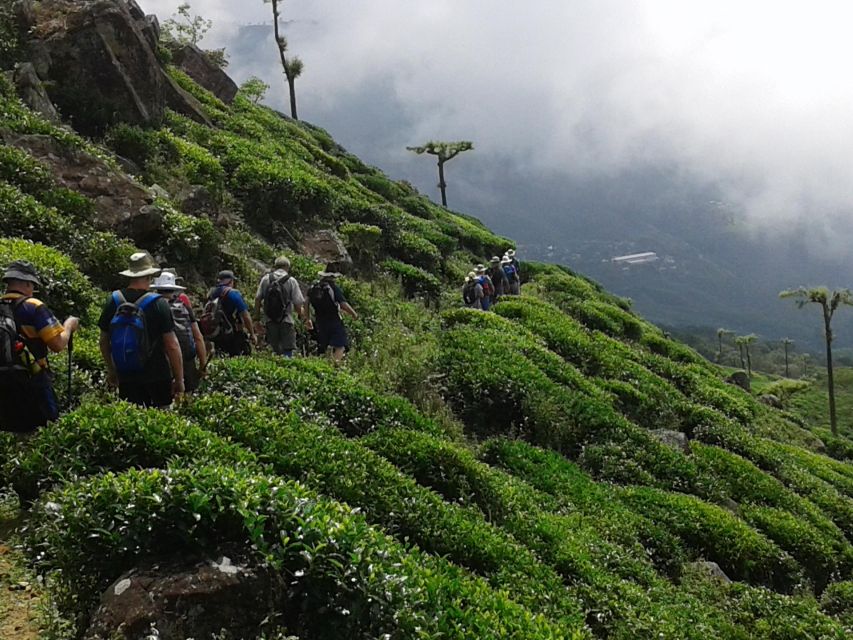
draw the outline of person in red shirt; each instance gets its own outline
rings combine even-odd
[[[42,285],[33,265],[25,261],[17,261],[7,266],[3,278],[7,288],[0,301],[10,311],[15,325],[13,329],[17,337],[13,354],[0,355],[0,407],[0,430],[21,433],[30,433],[58,417],[58,406],[53,388],[53,377],[47,358],[49,352],[59,353],[66,349],[73,334],[79,327],[79,319],[71,316],[61,324],[43,302],[33,297],[37,287]]]

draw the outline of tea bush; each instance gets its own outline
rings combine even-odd
[[[840,620],[848,627],[853,628],[853,581],[843,581],[830,584],[824,592],[821,598],[821,609],[829,615],[835,616]]]
[[[165,548],[188,553],[216,551],[224,544],[256,549],[286,585],[282,610],[324,611],[323,615],[308,615],[289,618],[290,632],[317,638],[374,637],[387,633],[432,637],[465,638],[467,629],[488,628],[496,638],[583,638],[580,629],[561,628],[535,615],[445,561],[407,550],[371,527],[344,506],[318,496],[295,483],[224,466],[202,467],[194,469],[131,471],[72,484],[48,495],[34,516],[27,540],[40,572],[51,572],[65,593],[74,593],[83,612],[87,612],[103,588],[117,575],[134,566],[138,559]]]
[[[413,297],[420,296],[430,300],[436,299],[440,293],[442,286],[441,282],[435,275],[421,268],[400,261],[388,259],[382,262],[382,267],[391,275],[399,279],[407,297]]]

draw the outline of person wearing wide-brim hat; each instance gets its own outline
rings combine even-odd
[[[183,365],[185,392],[190,393],[196,391],[200,383],[201,373],[206,369],[207,359],[206,346],[195,315],[184,294],[186,288],[176,283],[178,278],[174,270],[162,270],[160,275],[152,282],[151,289],[162,296],[168,301],[175,326],[175,333],[181,348]]]
[[[213,343],[217,355],[231,356],[250,355],[252,351],[252,345],[257,345],[257,338],[251,316],[250,308],[243,295],[236,287],[236,274],[231,270],[226,269],[219,272],[217,276],[217,284],[209,291],[206,302],[206,311],[213,305],[218,305],[220,311],[215,314],[217,318],[208,318],[203,313],[201,326],[205,337]]]
[[[52,383],[53,378],[47,357],[49,352],[58,353],[66,349],[73,334],[79,327],[79,320],[73,316],[60,323],[47,305],[33,296],[41,283],[35,267],[27,261],[14,261],[4,271],[5,292],[0,299],[0,329],[8,328],[7,344],[11,353],[0,350],[0,430],[17,433],[23,437],[58,417],[58,405]]]
[[[509,295],[519,295],[520,291],[520,280],[517,268],[513,263],[513,259],[506,254],[501,260],[501,266],[509,282],[509,288],[505,293]]]
[[[521,272],[520,263],[517,257],[516,251],[511,248],[506,251],[505,255],[509,258],[515,270],[520,282]]]
[[[182,351],[175,332],[174,320],[167,299],[149,290],[153,277],[161,273],[161,268],[148,252],[142,251],[130,255],[128,267],[118,274],[128,279],[127,286],[111,293],[102,310],[98,323],[101,332],[99,345],[108,373],[108,385],[116,387],[121,398],[137,405],[149,407],[168,407],[175,397],[183,394],[185,389]]]
[[[476,271],[472,271],[467,274],[462,290],[462,296],[464,304],[470,308],[481,310],[483,309],[483,303],[484,293],[483,288],[478,279]]]
[[[308,300],[314,312],[314,323],[320,353],[324,354],[331,348],[332,360],[337,364],[341,363],[349,346],[348,335],[341,316],[341,312],[357,320],[359,316],[348,302],[343,292],[336,281],[342,274],[326,269],[318,272],[318,279],[308,291]]]
[[[493,256],[490,261],[490,266],[488,270],[488,274],[492,281],[495,292],[493,298],[493,304],[497,303],[502,296],[507,295],[510,291],[510,283],[501,265],[501,258],[497,256]]]
[[[488,275],[486,267],[482,263],[475,266],[475,272],[477,281],[483,289],[483,297],[481,301],[481,306],[484,311],[488,311],[493,303],[495,292],[495,286],[492,278]]]

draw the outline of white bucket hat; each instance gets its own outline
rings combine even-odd
[[[185,291],[186,288],[177,284],[177,276],[173,273],[164,270],[153,282],[150,288],[159,291]]]

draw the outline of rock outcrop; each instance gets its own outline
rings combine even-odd
[[[173,62],[183,71],[200,85],[208,90],[226,104],[231,104],[238,91],[238,86],[222,69],[212,62],[208,55],[194,44],[187,44],[176,49],[173,54]]]
[[[25,104],[54,124],[60,123],[61,119],[32,63],[26,62],[18,65],[11,75],[12,81],[19,96]]]
[[[650,432],[653,437],[661,443],[669,447],[686,455],[690,455],[691,451],[690,444],[687,435],[678,431],[663,429],[657,429]]]
[[[112,640],[116,638],[136,640],[156,631],[158,638],[209,638],[221,633],[234,638],[255,637],[271,622],[269,618],[275,607],[277,588],[269,572],[233,563],[226,556],[213,561],[202,562],[191,566],[161,565],[123,575],[107,589],[85,635],[86,640]]]
[[[353,267],[353,261],[339,235],[331,230],[318,230],[303,237],[299,248],[300,252],[326,265],[328,270],[343,273],[349,273]]]
[[[79,192],[93,200],[98,214],[93,221],[97,229],[114,231],[143,244],[160,236],[162,231],[163,212],[154,203],[154,197],[149,190],[97,157],[84,150],[63,145],[49,135],[31,135],[4,133],[0,137],[5,144],[25,150],[48,167],[60,185]]]
[[[729,375],[725,382],[737,386],[748,392],[751,392],[751,382],[748,373],[744,371],[736,371]]]
[[[200,103],[175,83],[167,74],[155,55],[158,35],[156,21],[149,20],[136,3],[119,0],[42,0],[36,3],[26,0],[20,6],[19,13],[27,26],[26,51],[38,75],[47,82],[49,95],[64,116],[72,120],[76,128],[88,132],[100,131],[116,122],[145,125],[156,124],[162,120],[167,106],[200,122],[208,122]]]

